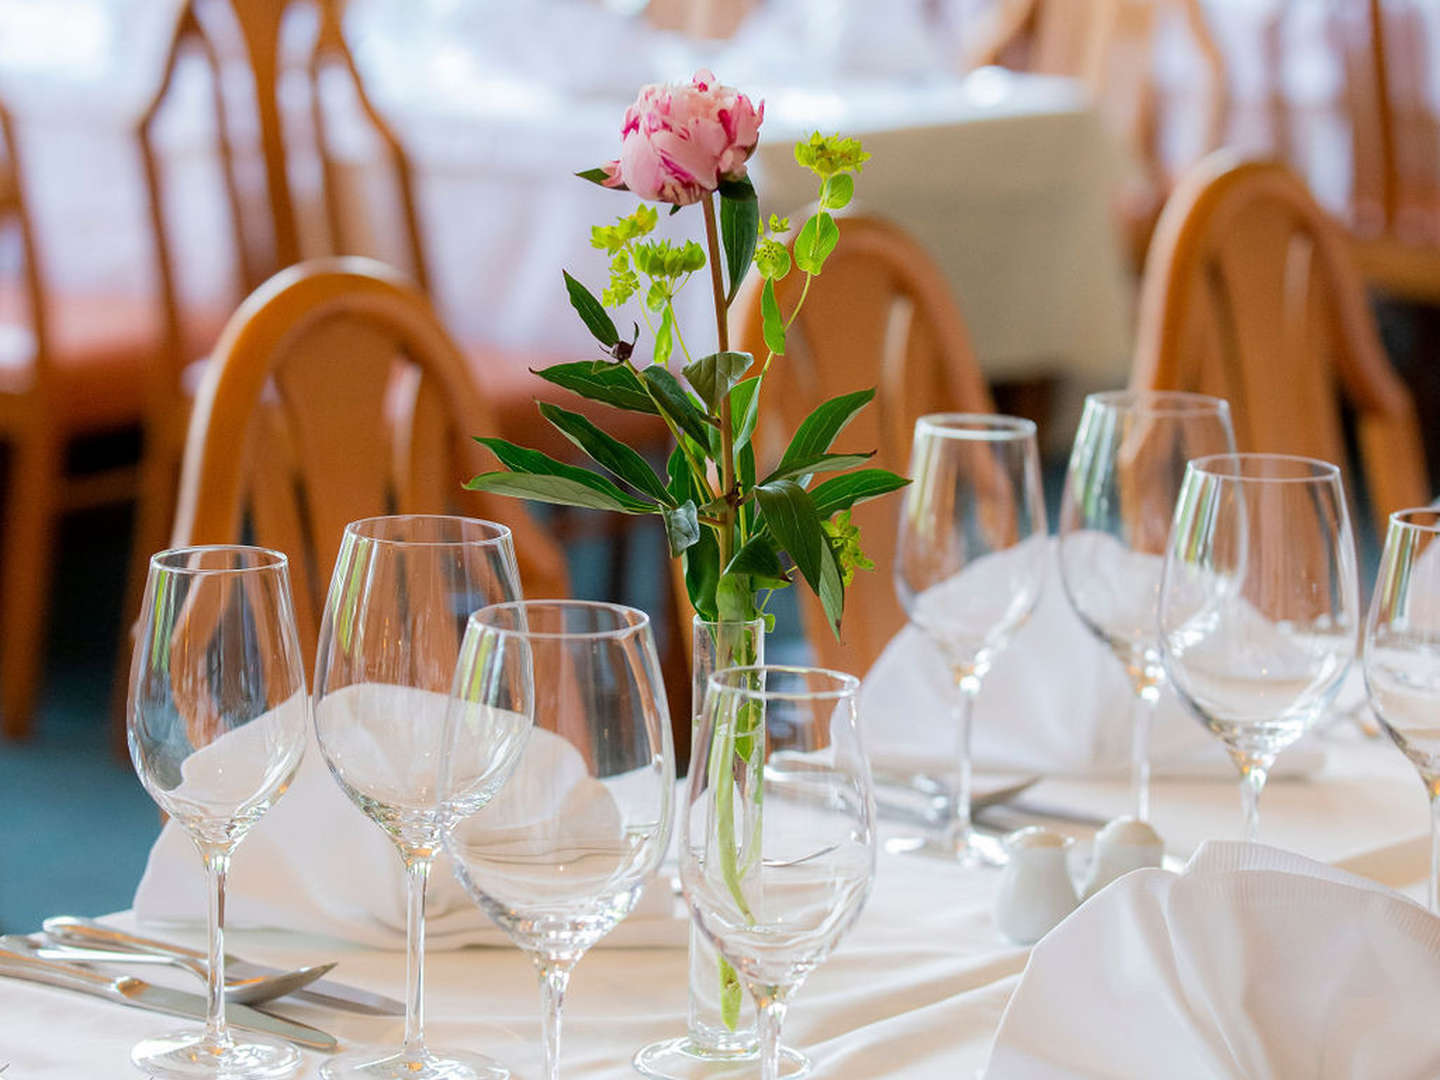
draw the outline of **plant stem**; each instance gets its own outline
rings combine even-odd
[[[719,563],[722,573],[733,555],[734,527],[736,508],[734,504],[735,488],[735,461],[729,392],[721,395],[718,405],[721,443],[721,497],[725,500],[721,512],[722,524],[718,535]],[[718,352],[729,351],[728,313],[720,263],[720,251],[713,195],[707,195],[702,201],[716,318]]]

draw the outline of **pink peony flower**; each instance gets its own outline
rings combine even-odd
[[[635,103],[627,110],[622,130],[621,158],[604,166],[608,187],[622,184],[642,198],[680,205],[694,204],[725,180],[739,180],[746,176],[746,162],[755,147],[764,113],[763,100],[758,107],[732,87],[717,84],[712,73],[702,69],[689,84],[651,84],[642,88]]]

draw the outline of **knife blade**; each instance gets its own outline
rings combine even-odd
[[[204,953],[184,946],[128,933],[91,920],[68,916],[58,916],[43,921],[44,933],[57,943],[71,946],[157,955],[178,960],[203,976],[207,959]],[[405,1015],[405,1006],[395,999],[324,977],[287,996],[314,1004],[345,1011],[385,1016]],[[283,973],[282,969],[252,962],[227,954],[225,960],[227,973],[243,979]]]
[[[202,995],[155,986],[133,977],[109,978],[80,967],[45,959],[11,948],[0,947],[0,975],[77,991],[128,1006],[202,1021],[206,1018],[207,1002]],[[332,1053],[338,1045],[334,1037],[319,1029],[247,1006],[227,1003],[225,1007],[226,1020],[234,1027],[274,1035],[303,1047]]]

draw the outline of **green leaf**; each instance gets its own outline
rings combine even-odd
[[[744,574],[763,580],[766,585],[775,583],[774,587],[783,587],[788,581],[785,569],[780,559],[773,540],[768,533],[760,533],[750,538],[733,557],[723,572],[727,574]]]
[[[752,183],[748,177],[744,177],[735,180],[723,179],[719,182],[718,191],[722,199],[733,200],[757,200],[757,195]]]
[[[464,484],[467,490],[481,491],[554,504],[633,514],[653,513],[654,505],[624,502],[622,492],[611,495],[598,491],[594,487],[566,477],[497,471],[477,475]]]
[[[623,183],[616,185],[606,183],[609,177],[605,170],[600,167],[596,167],[576,172],[575,176],[611,190],[622,191],[630,190]]]
[[[775,471],[776,474],[792,472],[795,465],[816,459],[827,451],[839,434],[855,415],[873,399],[875,392],[874,388],[837,396],[822,403],[803,421],[792,438]]]
[[[686,434],[697,441],[703,447],[709,444],[709,426],[704,415],[695,405],[677,378],[663,367],[652,365],[641,372],[641,379],[648,387],[662,412]]]
[[[748,198],[722,197],[720,209],[720,230],[726,258],[729,286],[726,298],[727,305],[733,301],[752,262],[758,237],[759,223],[758,203],[752,186]]]
[[[585,286],[567,272],[562,270],[571,304],[594,337],[606,348],[611,348],[619,342],[619,334],[612,320],[601,304],[588,290]]]
[[[716,621],[718,617],[716,594],[718,580],[720,576],[718,543],[713,532],[707,528],[701,530],[699,538],[695,544],[685,550],[683,557],[684,571],[687,593],[694,611],[707,621]]]
[[[785,324],[775,294],[773,280],[767,279],[762,290],[762,301],[763,335],[768,349],[776,355],[784,355],[786,346],[786,337]]]
[[[664,483],[637,451],[608,434],[582,415],[549,403],[538,403],[540,414],[568,439],[609,472],[642,494],[662,503],[670,504],[670,494]]]
[[[874,451],[865,453],[847,454],[821,454],[814,457],[781,465],[762,482],[771,483],[778,480],[805,477],[821,472],[843,471],[865,463],[874,455]]]
[[[700,540],[700,529],[694,500],[688,500],[679,506],[664,511],[663,516],[668,546],[672,557],[678,557]]]
[[[827,210],[837,210],[847,206],[853,197],[854,185],[853,177],[848,173],[839,173],[828,178],[823,184],[821,198],[821,205]]]
[[[819,484],[809,492],[818,515],[823,519],[828,519],[836,513],[851,508],[857,503],[889,493],[904,487],[910,483],[908,479],[884,469],[870,468],[829,479]]]
[[[664,367],[667,363],[673,348],[673,331],[674,327],[673,310],[667,302],[659,325],[655,333],[653,357],[653,362]]]
[[[803,271],[815,274],[821,273],[824,263],[834,249],[839,239],[838,227],[828,213],[820,211],[804,224],[794,244],[795,265]]]
[[[721,574],[716,589],[716,606],[719,620],[745,622],[755,617],[754,593],[752,583],[748,576],[727,571]]]
[[[729,393],[753,363],[753,357],[747,353],[730,351],[707,354],[685,367],[683,373],[707,407],[713,411],[717,410],[722,397]]]
[[[561,363],[532,372],[547,381],[571,391],[586,399],[597,401],[630,411],[658,415],[658,410],[635,374],[624,364],[598,360]]]
[[[474,478],[465,486],[472,490],[484,490],[553,502],[638,514],[654,512],[655,507],[626,493],[606,477],[588,470],[558,461],[539,451],[522,447],[502,439],[491,437],[476,437],[476,441],[488,447],[506,468],[512,470],[512,474],[557,478],[588,488],[603,502],[581,502],[570,499],[545,498],[528,492],[502,490],[496,481],[487,480],[477,484],[483,477]],[[553,492],[570,491],[565,484],[546,489]],[[488,473],[482,477],[509,476],[509,473]]]
[[[775,538],[788,553],[807,582],[820,599],[828,620],[837,636],[844,599],[843,583],[833,550],[810,496],[793,480],[782,480],[758,486],[755,490],[763,521]]]
[[[758,417],[758,408],[761,377],[755,376],[737,383],[730,393],[733,442],[737,451],[748,445],[753,434]]]

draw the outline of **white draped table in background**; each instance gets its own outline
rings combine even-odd
[[[969,1078],[984,1065],[994,1031],[1029,953],[1000,939],[990,916],[995,871],[965,871],[925,857],[881,855],[874,895],[856,928],[802,990],[786,1022],[786,1037],[816,1058],[816,1077]],[[1410,766],[1387,741],[1366,739],[1344,724],[1324,741],[1327,766],[1309,780],[1273,781],[1262,799],[1262,840],[1338,864],[1419,896],[1428,860],[1425,798]],[[686,955],[682,948],[601,949],[583,958],[572,981],[566,1012],[562,1074],[572,1080],[629,1075],[628,1060],[635,1047],[680,1030],[684,1023]],[[0,979],[0,1062],[11,1062],[5,1080],[87,1080],[128,1075],[128,1048],[140,1037],[178,1022],[59,990]],[[507,1062],[519,1080],[539,1076],[539,1007],[533,967],[518,951],[506,947],[433,952],[428,960],[427,1026],[432,1043],[479,1048]],[[276,933],[235,931],[226,938],[229,951],[287,966],[338,958],[335,977],[396,996],[402,991],[404,954]],[[1157,781],[1153,793],[1154,818],[1172,854],[1185,858],[1204,837],[1238,837],[1241,817],[1235,781],[1206,779]],[[1045,780],[1030,792],[1032,801],[1108,816],[1122,812],[1129,801],[1126,781]],[[285,1011],[334,1033],[344,1041],[399,1041],[401,1023],[287,1004]],[[315,1077],[321,1057],[310,1054],[303,1076]]]

